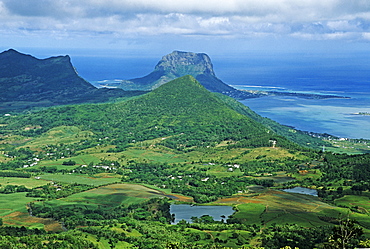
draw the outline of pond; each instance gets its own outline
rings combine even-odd
[[[212,216],[215,221],[221,221],[222,219],[226,220],[228,216],[232,215],[235,211],[229,206],[196,206],[184,204],[181,204],[177,205],[171,205],[170,208],[170,212],[171,214],[175,214],[175,221],[171,224],[177,224],[179,221],[184,220],[190,223],[192,222],[191,217],[200,217],[203,215],[207,215]]]
[[[306,188],[302,187],[293,187],[295,188],[287,189],[282,189],[282,191],[292,193],[296,193],[308,195],[314,196],[318,196],[317,190],[313,189]]]

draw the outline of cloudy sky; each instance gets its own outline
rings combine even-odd
[[[127,51],[127,53],[135,53],[139,51],[156,51],[161,55],[176,49],[198,52],[224,53],[254,49],[263,50],[338,49],[367,49],[370,45],[370,0],[364,0],[180,0],[0,0],[0,45],[1,49],[14,48],[51,48],[62,51],[69,49],[106,49]]]

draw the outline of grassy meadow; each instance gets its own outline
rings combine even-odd
[[[83,139],[86,139],[90,137],[94,133],[87,131],[83,131],[79,128],[75,126],[60,126],[51,129],[39,137],[35,138],[30,141],[27,142],[25,146],[32,148],[39,148],[48,145],[62,144],[60,143],[66,144],[78,142]]]
[[[111,207],[123,204],[128,205],[134,203],[138,203],[146,199],[155,197],[164,196],[162,192],[145,187],[140,185],[132,184],[111,184],[111,185],[99,187],[100,188],[93,189],[80,193],[74,194],[60,200],[56,200],[55,202],[62,202],[68,204],[76,203],[77,204],[83,204],[102,205]]]
[[[344,206],[353,209],[357,209],[365,214],[366,214],[370,215],[370,211],[369,213],[370,207],[370,198],[367,196],[366,196],[347,195],[343,197],[336,200],[335,199],[335,204],[339,206]]]
[[[318,197],[306,195],[290,193],[276,190],[271,190],[263,189],[259,194],[243,195],[236,195],[232,197],[219,200],[215,203],[222,204],[235,205],[237,211],[232,217],[242,220],[243,223],[248,224],[257,224],[267,226],[274,224],[297,224],[306,227],[332,225],[323,219],[319,219],[319,216],[325,216],[337,218],[341,215],[345,215],[347,210],[345,209],[330,205],[321,201]]]
[[[33,188],[42,186],[46,184],[47,183],[45,180],[35,179],[34,177],[28,178],[7,177],[0,177],[0,186],[11,185],[23,185],[28,188]]]
[[[14,193],[12,194],[0,194],[0,217],[3,221],[4,225],[19,226],[23,226],[33,228],[42,228],[48,231],[63,231],[62,227],[60,223],[54,220],[50,219],[46,219],[35,217],[30,215],[27,208],[28,203],[36,201],[38,199],[30,197],[25,197],[26,193]]]
[[[105,185],[115,183],[120,181],[120,180],[119,176],[115,175],[103,174],[99,174],[101,175],[96,177],[83,175],[61,174],[42,174],[44,175],[39,175],[40,179],[41,180],[45,180],[49,181],[66,183],[73,184],[73,183],[90,185],[97,186]]]

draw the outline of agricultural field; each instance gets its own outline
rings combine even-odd
[[[338,206],[342,206],[357,210],[366,214],[370,215],[370,198],[367,196],[359,196],[351,195],[347,195],[343,197],[336,200],[335,199],[335,204]]]
[[[239,195],[229,198],[225,198],[217,201],[216,203],[223,203],[231,205],[235,205],[237,211],[233,217],[241,220],[246,224],[261,224],[264,226],[268,226],[272,224],[298,224],[305,227],[312,227],[316,226],[331,225],[326,222],[319,219],[317,213],[321,213],[324,217],[327,214],[336,217],[345,211],[337,207],[324,203],[317,197],[306,195],[289,193],[281,191],[275,190],[260,189],[260,193],[258,195],[254,194],[251,196]]]
[[[90,185],[97,186],[105,185],[115,183],[120,181],[120,177],[116,175],[106,174],[95,176],[97,177],[83,175],[61,174],[44,174],[37,177],[41,180],[45,180],[49,181],[66,183],[73,184],[73,183]]]
[[[54,166],[59,170],[73,170],[73,169],[82,165],[87,165],[90,163],[97,163],[99,162],[101,157],[99,157],[99,155],[92,154],[88,154],[86,155],[80,155],[67,158],[63,158],[52,160],[42,160],[37,164],[39,165],[33,166],[33,167],[37,169],[41,167],[46,166],[44,167]],[[67,160],[71,160],[75,161],[76,165],[63,165],[63,163]]]
[[[38,200],[35,198],[25,196],[25,193],[15,193],[13,194],[0,194],[0,217],[5,225],[18,226],[23,226],[31,228],[42,228],[48,231],[63,231],[62,227],[60,223],[52,219],[46,219],[30,216],[27,206],[28,203]]]
[[[104,186],[93,189],[80,193],[74,194],[65,198],[58,200],[53,201],[57,206],[60,205],[96,205],[96,206],[100,205],[107,206],[111,207],[123,204],[128,205],[134,203],[139,203],[146,199],[167,196],[162,192],[139,185],[133,184],[112,184],[110,185]]]
[[[36,234],[34,230],[25,228],[42,228],[48,231],[60,232],[68,228],[62,235],[93,243],[90,248],[220,248],[224,247],[241,248],[253,245],[279,249],[285,246],[298,246],[291,243],[310,234],[321,234],[320,241],[312,242],[324,244],[344,216],[357,221],[366,236],[356,238],[356,242],[369,239],[370,223],[368,199],[370,188],[368,183],[370,158],[368,154],[353,155],[335,154],[295,143],[270,128],[286,129],[270,122],[266,127],[243,113],[254,114],[240,106],[231,107],[192,81],[186,83],[183,79],[174,84],[181,84],[187,90],[180,90],[179,85],[167,85],[132,101],[109,104],[68,106],[55,108],[18,117],[4,117],[1,123],[8,123],[1,132],[0,149],[0,193],[0,218],[5,226],[0,228],[5,233],[8,226],[18,227],[30,234]],[[210,216],[193,217],[192,222],[183,221],[173,224],[174,215],[169,212],[173,203],[185,203],[193,205],[228,205],[236,211],[226,222],[213,220]],[[318,197],[285,192],[280,190],[297,186],[318,190]],[[304,135],[285,133],[289,135],[300,135],[294,139],[304,144],[313,143],[321,146],[325,143]],[[269,246],[267,239],[279,242],[274,248]],[[174,97],[163,102],[170,95]],[[275,231],[285,231],[281,235]]]
[[[325,148],[329,151],[335,153],[359,154],[365,153],[369,153],[370,151],[370,141],[368,140],[346,139],[336,139],[332,140],[328,140],[329,143],[331,143],[332,147]]]
[[[24,196],[27,195],[24,193],[16,193],[12,194],[0,194],[0,217],[5,217],[15,212],[28,213],[27,209],[26,208],[26,204],[28,203],[36,200],[37,199],[28,197]]]
[[[78,142],[83,139],[87,139],[91,136],[93,135],[93,132],[83,131],[79,128],[75,126],[60,126],[49,130],[41,136],[37,138],[35,138],[27,142],[24,146],[24,147],[28,147],[33,148],[33,149],[42,147],[48,145],[62,144],[66,144]]]
[[[33,188],[42,186],[46,184],[47,182],[43,180],[35,179],[34,177],[30,178],[26,178],[8,177],[0,177],[0,186],[11,185],[15,185],[19,186],[23,185],[28,188]]]

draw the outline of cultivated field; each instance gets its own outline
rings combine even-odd
[[[26,193],[22,193],[4,194],[0,194],[0,218],[2,218],[4,224],[7,225],[24,226],[34,228],[43,228],[47,231],[63,231],[60,223],[50,219],[44,219],[30,216],[27,208],[27,204],[31,202],[36,200],[36,198],[29,197],[25,197]]]
[[[8,177],[0,177],[0,184],[1,186],[10,185],[16,185],[18,186],[23,185],[28,188],[32,188],[42,186],[46,184],[47,182],[43,180],[37,179],[33,178],[35,177],[30,178],[26,178]]]
[[[85,184],[89,185],[98,186],[115,183],[120,181],[120,176],[114,176],[110,175],[103,177],[92,177],[85,175],[81,175],[61,174],[46,174],[42,175],[39,175],[40,179],[43,180],[73,184],[74,183],[81,184]]]
[[[330,225],[324,219],[320,219],[319,216],[326,217],[337,218],[342,214],[346,214],[346,209],[340,208],[321,202],[318,197],[299,194],[288,193],[276,190],[266,190],[258,194],[250,195],[239,195],[229,198],[225,198],[215,202],[218,203],[235,204],[238,211],[233,217],[240,219],[247,224],[257,224],[270,225],[275,223],[278,224],[296,224],[307,227],[311,227],[325,225]]]

